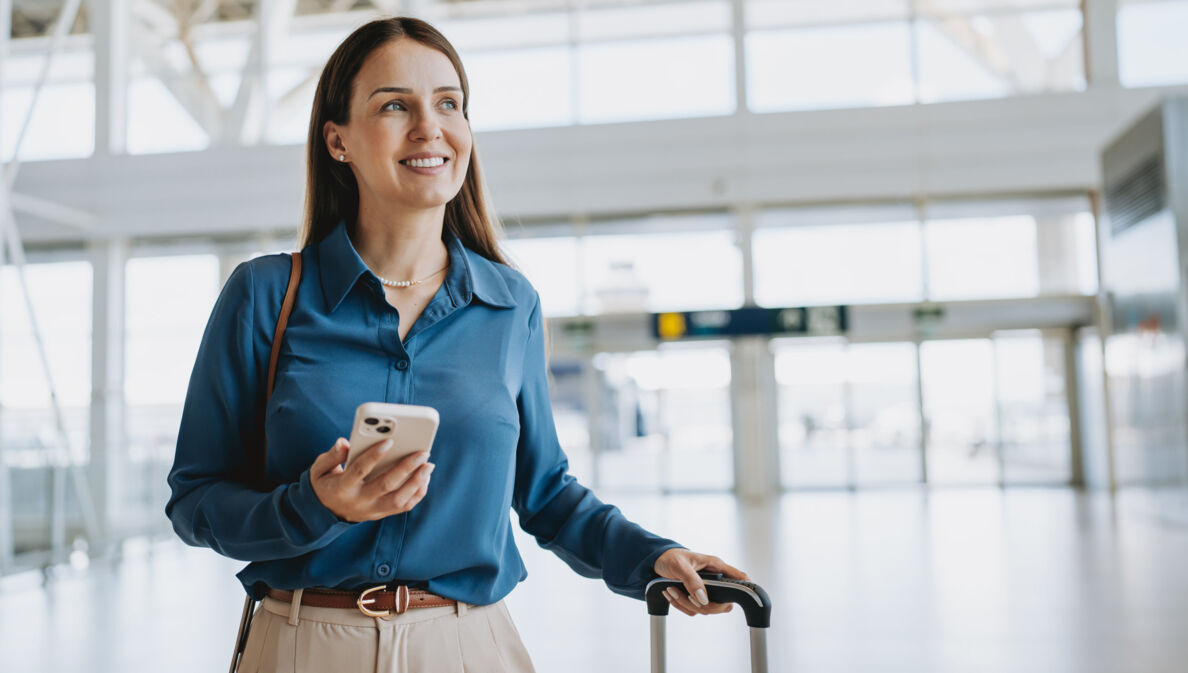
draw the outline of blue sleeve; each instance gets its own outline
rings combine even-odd
[[[259,341],[254,313],[257,309],[251,262],[242,263],[234,270],[218,298],[204,333],[187,390],[173,464],[167,479],[172,493],[165,510],[178,536],[189,545],[209,547],[226,556],[245,561],[262,561],[295,557],[329,544],[353,524],[341,520],[320,502],[311,485],[308,468],[294,483],[281,484],[265,492],[248,486],[248,446],[262,440],[263,395],[269,343]]]
[[[684,547],[671,540],[654,535],[626,518],[618,508],[604,503],[568,473],[568,461],[557,438],[549,397],[543,323],[538,295],[531,315],[522,386],[518,401],[521,431],[517,454],[513,506],[519,517],[520,526],[535,537],[540,546],[553,552],[583,577],[600,578],[616,593],[642,600],[647,583],[657,577],[652,566],[665,550]]]

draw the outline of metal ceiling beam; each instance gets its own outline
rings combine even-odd
[[[256,144],[261,140],[269,115],[270,103],[267,84],[271,66],[272,56],[287,37],[296,8],[296,0],[259,0],[256,6],[256,31],[246,60],[244,64],[239,87],[235,100],[227,112],[222,140],[223,144]],[[247,124],[249,114],[254,111],[258,123],[248,129]]]
[[[84,233],[94,233],[97,229],[98,219],[95,214],[46,199],[11,191],[9,195],[9,202],[12,210],[69,226]]]
[[[206,133],[212,138],[219,138],[223,125],[223,109],[214,93],[204,72],[199,69],[194,69],[188,72],[182,72],[166,59],[158,43],[152,39],[141,30],[133,30],[136,53],[142,58],[150,73],[160,80],[163,84]]]

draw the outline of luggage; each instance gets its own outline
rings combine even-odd
[[[753,582],[727,578],[723,574],[701,571],[699,575],[705,584],[709,601],[715,603],[737,603],[743,609],[750,632],[751,669],[753,673],[768,673],[766,639],[771,617],[771,602],[765,590]],[[674,586],[683,591],[685,586],[679,581],[663,578],[659,578],[649,583],[646,589],[645,598],[651,618],[651,673],[664,673],[666,669],[665,621],[671,606],[662,593],[669,587]]]

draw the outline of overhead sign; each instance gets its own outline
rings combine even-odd
[[[746,307],[732,310],[679,312],[653,314],[653,335],[660,340],[706,337],[721,337],[771,335],[775,336],[784,335],[819,336],[845,334],[848,328],[846,306],[822,306],[818,307],[775,308]]]

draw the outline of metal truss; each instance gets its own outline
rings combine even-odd
[[[12,207],[14,200],[10,190],[19,170],[19,151],[28,129],[37,98],[46,81],[53,58],[77,16],[82,0],[66,0],[53,30],[49,51],[33,95],[33,99],[16,140],[13,158],[5,167],[0,185],[0,253],[7,247],[7,257],[16,267],[25,307],[31,324],[39,359],[48,385],[58,444],[47,456],[52,471],[51,502],[51,549],[47,565],[65,561],[68,556],[66,537],[66,509],[67,481],[78,502],[88,539],[94,544],[98,542],[103,534],[95,509],[86,474],[73,460],[71,447],[35,308],[30,295],[26,274],[24,246],[18,231]],[[0,485],[4,490],[0,494],[0,573],[15,564],[10,485],[8,481],[8,466],[4,459],[4,444],[0,441],[0,472],[5,473]],[[37,199],[26,199],[25,203],[46,212],[55,212],[52,205]],[[0,36],[0,54],[7,51],[8,35]],[[0,9],[7,10],[6,3],[0,3]]]

